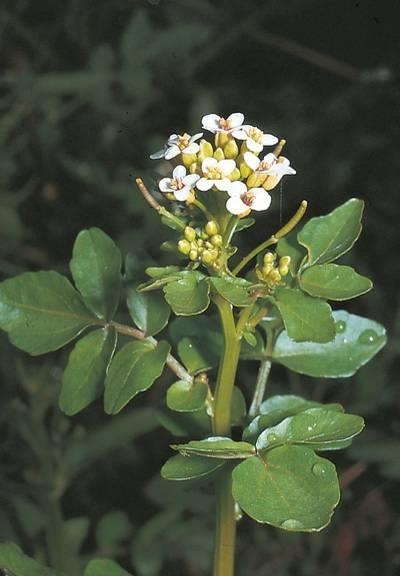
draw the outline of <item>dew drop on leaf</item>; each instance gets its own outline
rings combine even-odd
[[[288,519],[281,523],[281,528],[287,530],[300,530],[303,528],[303,524],[299,521],[294,519]]]
[[[319,463],[317,463],[312,466],[312,473],[316,476],[320,477],[324,475],[326,471],[323,465]]]
[[[346,329],[346,322],[342,320],[340,320],[335,323],[335,327],[336,333],[343,333]]]
[[[364,331],[363,331],[358,338],[359,343],[364,344],[373,344],[376,340],[378,337],[377,333],[374,330],[368,329]]]
[[[269,443],[272,443],[277,441],[278,437],[275,433],[271,433],[267,435],[267,439]]]

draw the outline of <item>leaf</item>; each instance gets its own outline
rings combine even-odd
[[[156,292],[146,293],[140,293],[133,289],[128,292],[127,305],[132,318],[138,328],[145,332],[145,336],[152,336],[158,333],[167,325],[170,314],[170,309],[162,294]]]
[[[279,288],[275,290],[276,303],[280,312],[288,334],[291,338],[297,342],[309,341],[314,342],[328,342],[334,339],[335,335],[335,327],[330,306],[324,301],[320,299],[308,296],[299,289]]]
[[[180,272],[180,268],[177,266],[167,266],[163,267],[150,267],[146,268],[146,274],[152,278],[154,279],[159,278],[163,278],[168,277],[172,275],[175,275]]]
[[[243,394],[241,390],[238,386],[234,386],[233,389],[231,407],[231,425],[242,425],[247,413],[246,401]]]
[[[56,573],[27,556],[21,551],[19,547],[12,543],[0,543],[0,568],[9,571],[11,576],[57,576]]]
[[[289,269],[292,275],[296,276],[297,273],[303,260],[307,255],[306,250],[298,243],[297,238],[297,231],[293,231],[284,237],[279,240],[276,248],[276,252],[279,257],[286,256],[290,256],[291,260],[290,262]]]
[[[109,320],[113,318],[118,306],[121,281],[121,254],[119,249],[110,237],[97,227],[80,231],[75,241],[70,267],[76,286],[82,295],[85,303],[90,310],[99,317]]]
[[[98,549],[104,553],[117,556],[124,552],[124,541],[130,538],[132,529],[127,513],[121,510],[112,510],[101,517],[96,527],[95,537],[97,546]]]
[[[171,445],[172,448],[179,451],[184,456],[189,456],[194,455],[201,456],[205,456],[209,458],[234,459],[241,458],[248,458],[255,455],[255,447],[247,442],[238,442],[228,438],[214,436],[216,437],[210,437],[200,441],[191,441],[187,444]]]
[[[209,286],[203,275],[197,272],[189,271],[180,272],[178,279],[167,284],[164,288],[165,297],[175,314],[185,316],[203,313],[208,307],[210,302],[209,293]]]
[[[243,440],[253,443],[255,443],[261,432],[268,428],[275,426],[281,422],[286,418],[290,417],[310,409],[320,407],[327,410],[343,412],[343,407],[339,404],[322,404],[318,402],[307,400],[299,396],[293,395],[276,395],[271,397],[262,403],[259,410],[260,415],[255,417],[244,430],[243,435]]]
[[[292,444],[296,444],[305,445],[315,450],[322,449],[328,449],[332,442],[335,447],[337,442],[347,444],[347,441],[351,439],[362,431],[364,427],[364,421],[360,416],[327,410],[322,407],[309,409],[298,414],[287,418],[275,426],[265,429],[258,438],[256,445],[258,451],[269,450],[279,445]]]
[[[90,561],[85,570],[83,576],[131,576],[131,575],[112,560],[97,558]]]
[[[221,334],[218,319],[207,316],[199,316],[197,317],[178,317],[172,320],[169,325],[170,336],[174,344],[178,345],[183,340],[188,339],[187,344],[191,344],[191,352],[198,355],[198,367],[203,362],[203,369],[208,365],[214,367],[218,365],[219,359],[223,351],[223,335]],[[180,348],[182,363],[189,361],[185,353],[188,352],[186,345],[182,345]]]
[[[329,522],[340,497],[339,487],[335,467],[331,462],[316,455],[313,450],[300,446],[282,446],[257,457],[250,458],[239,464],[233,471],[233,496],[244,512],[257,521],[291,531],[313,532],[322,530]]]
[[[336,329],[336,338],[328,343],[315,343],[311,342],[299,343],[290,339],[286,331],[280,334],[274,347],[273,359],[286,367],[299,373],[315,377],[335,378],[352,376],[357,370],[371,359],[386,344],[386,332],[383,326],[369,319],[354,315],[342,310],[333,312]]]
[[[325,299],[341,301],[357,297],[371,290],[373,286],[372,282],[366,277],[358,274],[352,267],[333,264],[325,264],[321,265],[316,265],[306,269],[301,276],[299,282],[302,289],[312,296],[320,297]]]
[[[167,461],[163,466],[161,470],[162,477],[168,480],[174,480],[178,481],[189,480],[203,477],[211,474],[220,468],[225,465],[225,460],[220,460],[206,457],[196,456],[185,456],[178,454]]]
[[[240,307],[244,307],[252,305],[253,301],[249,291],[254,287],[252,283],[242,278],[218,277],[211,277],[210,281],[212,285],[223,298],[235,306]]]
[[[247,360],[258,360],[262,359],[265,355],[265,338],[261,335],[260,331],[256,329],[253,333],[244,333],[240,353],[240,358]],[[250,334],[251,342],[248,341],[248,337]]]
[[[209,347],[204,345],[204,341],[200,338],[183,338],[178,344],[178,354],[181,360],[187,369],[192,374],[197,374],[211,369],[218,364],[218,358],[210,351]]]
[[[255,219],[250,217],[251,218],[241,218],[238,222],[235,229],[234,233],[237,233],[252,226],[253,226],[256,221]]]
[[[172,410],[179,412],[191,412],[199,410],[205,405],[209,389],[207,383],[197,380],[195,380],[193,384],[185,381],[179,381],[171,385],[168,390],[166,398],[167,406]]]
[[[163,371],[166,360],[170,350],[170,346],[167,342],[161,341],[154,349],[154,345],[146,341],[135,341],[124,346],[116,355],[110,365],[105,384],[104,407],[106,413],[111,414],[117,414],[131,400],[139,393],[148,389],[161,374]]]
[[[0,327],[9,333],[10,340],[17,347],[33,355],[43,354],[57,349],[65,345],[92,324],[96,324],[97,320],[85,306],[80,296],[70,283],[67,278],[53,271],[43,272],[26,272],[14,278],[6,280],[0,284]]]
[[[333,261],[350,250],[358,238],[362,230],[361,219],[364,207],[364,203],[361,199],[352,198],[327,215],[313,218],[309,220],[297,236],[299,243],[307,249],[308,253],[308,265],[321,264]]]
[[[78,341],[70,354],[67,366],[63,375],[62,388],[60,398],[60,409],[66,414],[71,416],[81,411],[98,397],[103,385],[108,367],[115,349],[117,340],[117,335],[114,329],[98,329],[88,334]]]

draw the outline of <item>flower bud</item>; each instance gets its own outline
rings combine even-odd
[[[216,259],[216,256],[212,251],[208,250],[204,250],[204,251],[201,256],[201,259],[204,264],[209,265],[213,263]]]
[[[272,252],[269,251],[265,253],[263,259],[264,264],[266,265],[266,264],[274,262],[275,258],[275,254]]]
[[[289,267],[286,265],[280,265],[279,267],[279,271],[282,277],[287,275],[289,271]]]
[[[225,158],[232,159],[236,159],[239,154],[239,149],[237,144],[235,140],[233,138],[229,140],[229,142],[223,147]]]
[[[282,256],[279,260],[279,264],[283,266],[287,266],[289,265],[291,261],[291,257],[289,256]]]
[[[195,229],[189,226],[187,226],[184,231],[184,235],[187,241],[192,242],[194,241],[196,237],[196,233]]]
[[[263,188],[268,191],[271,190],[277,186],[277,185],[280,181],[282,177],[282,175],[267,175],[267,177],[264,182],[263,184]]]
[[[197,155],[195,154],[182,154],[182,161],[185,167],[189,168],[190,167],[192,163],[196,162],[197,159]]]
[[[185,255],[188,255],[191,249],[190,243],[185,239],[181,239],[178,243],[178,251]]]
[[[219,227],[217,222],[213,220],[209,221],[208,221],[205,227],[205,231],[209,236],[213,236],[219,232]]]
[[[212,146],[211,143],[204,139],[202,139],[199,144],[200,149],[197,156],[198,161],[201,162],[206,158],[208,157],[212,157],[214,151]]]
[[[269,280],[272,284],[276,284],[279,283],[281,279],[281,275],[278,269],[276,268],[274,268],[268,275],[268,282]]]
[[[264,174],[255,172],[255,173],[250,174],[250,175],[247,180],[247,184],[248,188],[261,187],[266,179],[268,177]]]
[[[242,160],[239,165],[240,167],[240,172],[243,179],[244,177],[244,179],[249,177],[252,171],[250,167]]]
[[[227,134],[222,132],[218,132],[215,136],[215,146],[218,147],[223,147],[227,144],[230,139],[230,136]]]
[[[232,181],[236,181],[240,179],[241,178],[241,174],[239,169],[236,167],[228,176],[228,178]]]
[[[274,267],[272,263],[268,263],[263,265],[262,271],[265,277],[274,269]]]
[[[223,239],[221,235],[220,234],[216,234],[211,237],[211,242],[213,246],[217,247],[221,247],[223,243]]]
[[[220,161],[225,159],[225,157],[223,149],[219,147],[214,152],[213,156],[216,160]]]
[[[198,251],[193,249],[189,251],[189,259],[193,261],[197,260],[198,256]]]
[[[194,162],[190,165],[189,170],[190,174],[195,174],[197,172],[198,164],[197,162]]]
[[[174,194],[169,192],[165,194],[165,197],[170,201],[174,201],[176,200]]]

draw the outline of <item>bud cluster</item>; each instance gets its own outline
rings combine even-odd
[[[197,261],[201,262],[208,267],[219,268],[219,259],[223,242],[223,238],[219,232],[219,225],[213,220],[207,222],[205,226],[199,230],[189,226],[185,228],[183,237],[178,242],[178,250],[189,258],[193,262]]]
[[[289,267],[291,259],[290,256],[283,256],[278,259],[276,254],[268,251],[264,254],[262,267],[257,266],[256,270],[256,274],[259,279],[267,284],[268,288],[273,289],[279,285],[283,285],[282,278],[286,276],[289,272]]]

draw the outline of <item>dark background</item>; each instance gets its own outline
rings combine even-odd
[[[302,198],[309,200],[309,216],[326,213],[353,195],[366,200],[365,231],[347,260],[375,281],[375,290],[347,308],[385,324],[390,340],[385,350],[355,377],[341,382],[304,379],[276,369],[271,390],[297,392],[311,398],[339,401],[367,418],[367,430],[346,455],[334,455],[344,486],[343,502],[330,527],[319,535],[290,535],[243,520],[239,528],[238,576],[253,574],[296,575],[396,575],[400,565],[399,479],[400,475],[400,399],[398,385],[400,322],[398,284],[400,278],[398,177],[400,128],[399,36],[400,8],[399,0],[280,0],[134,0],[42,0],[2,0],[0,10],[0,274],[5,278],[27,270],[56,269],[66,273],[73,240],[80,229],[99,225],[118,242],[128,258],[130,276],[142,281],[145,265],[172,261],[158,246],[171,236],[144,204],[132,181],[139,174],[154,188],[160,167],[148,158],[172,132],[197,132],[203,114],[243,111],[247,121],[288,140],[285,152],[298,172],[274,191],[273,206],[245,238],[249,248],[258,243],[295,210]],[[137,425],[137,441],[127,421],[128,436],[92,466],[83,467],[65,493],[62,501],[66,519],[82,518],[82,560],[98,551],[109,554],[140,576],[207,575],[212,536],[212,515],[201,514],[212,506],[206,486],[195,499],[182,495],[182,486],[160,487],[157,472],[165,457],[170,436],[155,425]],[[36,393],[49,402],[43,418],[52,445],[61,455],[73,435],[85,434],[107,423],[99,403],[68,422],[48,407],[56,402],[65,353],[53,355],[51,359],[31,359],[11,349],[2,338],[1,428],[4,440],[0,449],[5,464],[0,473],[0,537],[18,541],[28,553],[45,558],[42,536],[44,518],[34,521],[41,513],[26,496],[25,503],[6,505],[13,494],[24,491],[35,462],[18,420]],[[135,417],[146,421],[145,405],[157,406],[163,393],[162,385],[137,403]],[[107,547],[98,535],[103,517],[105,534],[117,533],[117,545]],[[244,367],[243,377],[254,378],[254,366]]]

